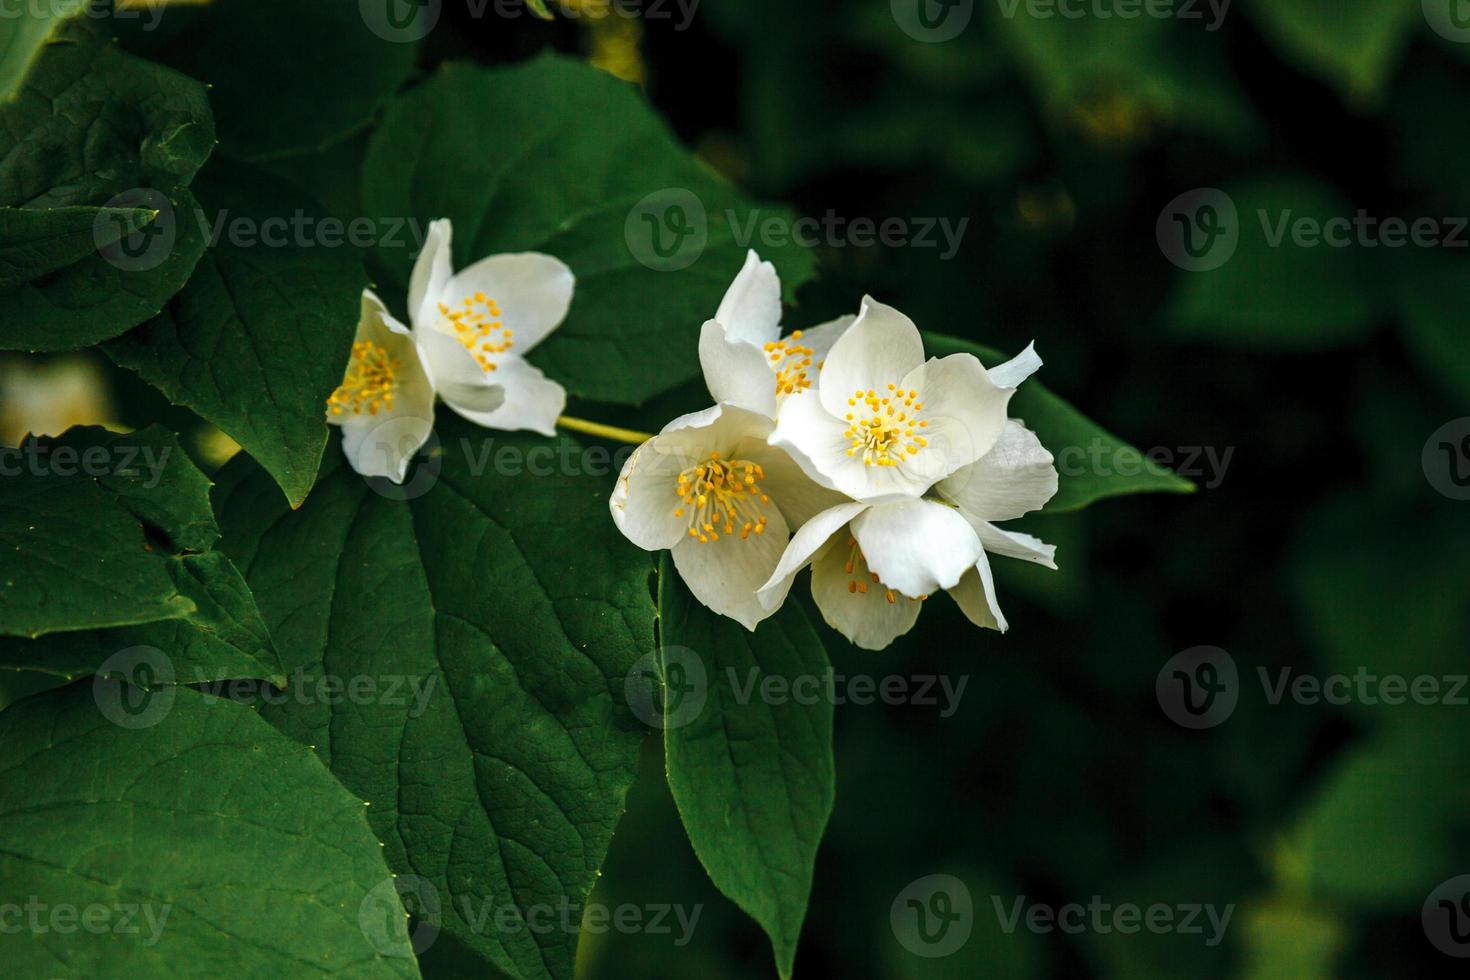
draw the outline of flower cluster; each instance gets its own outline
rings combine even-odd
[[[522,357],[562,323],[570,307],[575,282],[571,269],[554,257],[533,253],[493,255],[454,273],[451,260],[452,226],[446,218],[433,222],[411,275],[408,312],[412,328],[395,319],[372,290],[364,290],[359,324],[343,382],[328,399],[327,422],[342,427],[344,453],[357,472],[402,483],[412,457],[432,432],[436,397],[469,421],[494,429],[527,429],[550,436],[566,402],[565,391]]]
[[[773,266],[752,252],[699,339],[699,357],[714,407],[675,419],[628,458],[609,503],[622,534],[647,551],[669,549],[681,577],[702,604],[753,629],[782,605],[799,570],[811,565],[811,595],[828,623],[861,648],[882,649],[914,626],[922,601],[946,589],[973,623],[1002,631],[1008,627],[998,605],[986,551],[1055,568],[1053,546],[995,525],[1041,508],[1055,494],[1059,480],[1050,454],[1021,422],[1008,418],[1008,403],[1020,384],[1042,365],[1032,348],[988,371],[972,354],[925,360],[920,332],[908,316],[867,296],[857,314],[781,337],[780,282]]]

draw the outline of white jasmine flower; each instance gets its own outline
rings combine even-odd
[[[384,477],[401,484],[413,455],[428,438],[433,426],[435,391],[409,329],[390,315],[381,300],[369,290],[363,290],[360,318],[343,382],[328,398],[327,421],[343,429],[343,449],[354,470],[366,477]]]
[[[988,371],[973,355],[961,354],[925,361],[920,332],[910,319],[895,309],[865,296],[858,319],[833,343],[821,372],[816,397],[787,398],[781,406],[772,442],[788,450],[814,480],[857,500],[874,503],[920,497],[936,483],[983,456],[996,444],[1006,424],[1007,406],[1018,384],[1042,364],[1030,346],[1014,360]]]
[[[770,579],[787,545],[790,527],[798,526],[838,498],[812,482],[791,458],[767,442],[774,425],[767,416],[733,405],[720,405],[676,419],[638,448],[625,464],[609,503],[615,524],[634,544],[650,552],[670,548],[675,567],[696,598],[717,613],[731,617],[750,630],[780,607],[786,589],[770,589],[762,602],[755,591]]]
[[[812,595],[825,620],[860,648],[883,649],[915,624],[923,601],[940,589],[948,590],[968,619],[976,625],[1004,632],[1009,628],[998,604],[987,551],[1055,568],[1055,548],[1029,535],[1003,530],[994,524],[1041,508],[1055,493],[1059,482],[1051,454],[1016,420],[1008,420],[993,447],[977,461],[955,472],[935,487],[935,499],[902,499],[876,504],[857,502],[839,504],[817,515],[796,533],[770,580],[758,592],[763,603],[783,601],[798,570],[812,566]]]
[[[700,360],[709,392],[716,402],[733,404],[775,419],[779,405],[790,396],[801,395],[813,387],[829,348],[856,319],[850,315],[781,338],[781,287],[773,264],[762,261],[753,249],[723,298],[714,317],[703,325],[699,343]]]
[[[506,430],[527,429],[551,436],[565,405],[566,392],[523,357],[563,322],[570,305],[575,283],[571,270],[557,258],[537,253],[502,254],[483,259],[455,274],[451,258],[452,225],[448,219],[432,221],[426,242],[412,272],[408,308],[415,337],[440,397],[457,413],[482,426]]]

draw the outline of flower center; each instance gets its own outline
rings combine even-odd
[[[812,364],[813,349],[797,343],[802,335],[802,331],[793,331],[790,337],[765,344],[763,348],[776,375],[775,390],[778,398],[810,388],[812,383],[807,376],[807,370]],[[817,364],[818,371],[822,365]]]
[[[719,452],[711,452],[708,461],[689,468],[679,474],[675,492],[681,503],[674,511],[675,517],[689,517],[688,535],[702,543],[718,541],[722,532],[726,535],[738,533],[741,540],[764,533],[768,518],[761,513],[762,506],[770,503],[770,499],[759,487],[766,474],[759,464],[737,459],[721,460]]]
[[[843,570],[851,577],[848,583],[848,593],[855,595],[866,595],[869,588],[869,581],[882,588],[879,576],[868,569],[864,556],[855,537],[848,537],[849,556]],[[884,588],[886,601],[890,604],[895,604],[899,598],[910,598],[896,593],[892,590]],[[920,602],[927,600],[928,595],[923,595],[915,599],[908,600]]]
[[[858,390],[847,401],[853,410],[844,416],[850,425],[843,435],[850,440],[849,457],[855,457],[860,453],[865,466],[895,466],[906,456],[912,456],[928,445],[927,440],[915,431],[928,427],[928,422],[918,418],[923,407],[916,389],[904,390],[890,383],[886,394],[881,396],[873,390]]]
[[[328,398],[329,412],[336,417],[347,411],[359,416],[364,410],[370,415],[377,415],[380,409],[392,410],[398,385],[396,374],[400,365],[397,359],[390,356],[385,347],[366,340],[355,342],[352,347],[351,358],[342,383]]]
[[[452,326],[453,334],[486,372],[497,370],[497,365],[491,358],[507,351],[513,346],[511,330],[504,327],[498,305],[494,299],[487,298],[482,291],[463,299],[461,308],[453,308],[443,303],[439,304],[440,313]]]

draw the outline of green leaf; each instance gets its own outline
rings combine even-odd
[[[1059,475],[1059,490],[1042,511],[1049,514],[1077,510],[1099,500],[1127,494],[1159,492],[1193,493],[1194,484],[1146,458],[1140,451],[1112,435],[1032,378],[1022,385],[1010,405],[1010,415],[1024,422],[1056,458]],[[957,338],[925,332],[925,347],[932,358],[969,352],[991,367],[1008,359],[1001,353]]]
[[[4,17],[0,19],[0,104],[11,98],[52,32],[65,20],[76,15],[89,0],[54,0],[50,3],[18,5],[7,9]]]
[[[51,218],[6,219],[26,228],[18,242],[39,249],[35,234],[70,230],[69,240],[29,269],[26,282],[0,287],[0,350],[66,350],[97,343],[152,317],[188,278],[203,249],[203,239],[191,222],[179,218],[194,212],[193,201],[184,188],[212,150],[215,134],[203,86],[183,76],[126,54],[83,25],[70,21],[59,29],[12,100],[0,104],[0,207],[38,210],[112,207],[168,210],[150,226],[128,237],[142,248],[119,256],[96,253],[122,238],[123,228],[105,228],[92,250],[83,250],[74,210],[56,227]],[[64,254],[78,255],[74,262],[56,265]]]
[[[0,290],[10,289],[72,264],[142,229],[157,217],[157,211],[137,208],[85,208],[29,209],[0,207]]]
[[[147,647],[168,666],[164,682],[197,683],[246,678],[270,680],[280,686],[287,681],[279,656],[243,577],[223,553],[177,555],[167,566],[180,595],[194,603],[195,609],[183,618],[110,629],[56,633],[41,639],[0,637],[0,667],[38,671],[71,679],[100,671],[112,655],[138,647]]]
[[[219,236],[189,282],[156,318],[104,347],[117,364],[133,370],[177,404],[187,406],[231,436],[273,474],[293,505],[299,505],[312,487],[327,441],[325,401],[342,379],[356,328],[364,279],[359,253],[337,238],[315,235],[322,225],[302,223],[305,233],[294,231],[299,215],[320,219],[321,211],[276,179],[248,167],[218,161],[201,177],[199,191],[206,206],[194,221],[218,228]]]
[[[98,977],[339,974],[360,977],[418,977],[407,935],[378,922],[403,920],[395,889],[361,802],[340,786],[309,750],[275,731],[247,707],[208,698],[186,687],[143,693],[117,682],[81,683],[33,697],[0,712],[0,753],[8,767],[0,786],[0,873],[13,893],[45,904],[42,930],[4,929],[0,950],[8,970],[23,976],[81,975]],[[140,696],[146,701],[127,728],[108,719]],[[71,929],[55,927],[66,908],[72,908]]]
[[[770,938],[780,977],[790,978],[811,891],[815,856],[835,801],[835,773],[832,743],[833,705],[823,692],[831,668],[825,650],[799,602],[791,601],[753,633],[705,608],[688,592],[665,555],[658,578],[662,676],[671,678],[670,669],[691,668],[690,685],[705,702],[691,718],[666,714],[664,730],[668,782],[693,848],[715,885],[760,924]],[[781,697],[763,697],[762,684],[788,685]],[[797,696],[812,679],[817,680],[816,697]]]
[[[421,875],[443,901],[443,930],[513,977],[571,977],[577,936],[559,927],[546,933],[496,925],[496,910],[586,902],[636,772],[642,729],[623,700],[627,673],[651,649],[654,619],[649,557],[623,540],[607,514],[608,478],[588,474],[597,457],[568,438],[550,440],[488,432],[442,412],[437,427],[443,450],[413,471],[403,491],[368,483],[348,467],[334,438],[317,487],[300,511],[290,512],[263,472],[239,456],[218,475],[224,547],[242,567],[290,672],[370,681],[381,692],[397,679],[395,699],[359,698],[332,706],[317,699],[260,705],[262,717],[315,749],[348,789],[372,803],[369,814],[394,871]]]
[[[7,475],[0,482],[0,635],[33,637],[58,631],[130,625],[183,617],[194,611],[196,604],[180,593],[168,567],[168,558],[150,543],[146,531],[126,502],[99,482],[76,471],[81,464],[75,459],[31,465],[26,458],[27,447],[46,448],[46,441],[28,441],[23,448],[6,452]],[[108,469],[120,464],[117,455],[103,451]],[[193,465],[176,459],[173,465]]]
[[[545,0],[526,0],[527,5],[535,16],[541,19],[549,21],[553,19],[553,15],[547,7]]]
[[[1422,26],[1421,3],[1402,0],[1355,0],[1349,4],[1333,0],[1251,0],[1241,5],[1281,53],[1306,72],[1334,86],[1343,95],[1353,101],[1376,103],[1381,97],[1416,27]]]
[[[568,320],[530,356],[574,396],[623,404],[641,402],[698,375],[697,336],[744,260],[746,238],[779,268],[788,299],[813,270],[813,256],[799,245],[764,246],[750,221],[775,219],[789,229],[792,216],[781,210],[753,210],[751,204],[695,161],[630,85],[575,60],[550,56],[492,71],[454,63],[392,104],[370,144],[363,180],[366,211],[382,220],[412,218],[423,224],[444,216],[454,221],[456,268],[496,253],[539,251],[566,261],[578,279]],[[402,250],[378,250],[389,280],[406,285],[412,258]],[[657,228],[678,269],[663,264],[649,235]],[[688,233],[663,235],[672,222]]]
[[[382,13],[399,9],[386,0],[370,5],[347,0],[303,4],[289,0],[213,0],[202,9],[168,9],[168,33],[153,39],[148,24],[126,38],[133,49],[208,84],[218,126],[221,153],[253,161],[320,151],[367,128],[377,112],[412,72],[417,58],[420,20],[401,30]],[[403,4],[403,12],[414,12],[413,4]],[[429,7],[417,16],[428,18]]]
[[[1465,311],[1470,308],[1470,269],[1461,256],[1449,257],[1437,249],[1431,254],[1398,263],[1395,287],[1399,321],[1405,342],[1424,373],[1439,383],[1447,395],[1470,401],[1470,346],[1465,343],[1463,321]]]
[[[1224,232],[1234,236],[1235,253],[1214,269],[1182,273],[1164,311],[1168,331],[1176,337],[1238,348],[1296,352],[1318,351],[1362,342],[1375,324],[1377,297],[1370,291],[1374,278],[1365,274],[1355,232],[1350,225],[1357,213],[1340,195],[1310,177],[1289,175],[1254,179],[1227,190],[1237,212],[1237,227]],[[1330,234],[1340,243],[1347,234],[1347,246],[1330,244],[1323,232],[1329,221],[1337,221]],[[1218,239],[1223,250],[1229,239]]]
[[[1470,801],[1470,773],[1462,749],[1467,728],[1460,720],[1447,728],[1441,718],[1413,718],[1410,724],[1393,727],[1338,762],[1283,844],[1301,884],[1320,897],[1371,910],[1417,910],[1424,897],[1453,865],[1459,852],[1456,841],[1470,823],[1466,816]]]

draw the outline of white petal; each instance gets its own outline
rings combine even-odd
[[[893,308],[865,296],[858,317],[836,341],[826,356],[818,390],[823,405],[831,415],[842,419],[848,410],[847,401],[858,390],[884,391],[889,383],[896,383],[924,362],[923,347],[919,331],[911,319]]]
[[[415,326],[426,326],[438,319],[437,303],[442,292],[452,277],[452,225],[449,219],[438,219],[430,223],[425,242],[412,271],[409,292],[409,315]]]
[[[1046,543],[1031,535],[1005,530],[987,522],[970,522],[986,551],[1003,556],[1015,558],[1055,569],[1055,546]]]
[[[656,442],[656,449],[662,453],[677,455],[689,466],[708,459],[711,452],[717,452],[728,458],[739,451],[764,442],[772,431],[773,423],[764,415],[733,405],[718,405],[674,419],[663,428]]]
[[[966,572],[959,584],[948,591],[965,615],[975,625],[1005,633],[1009,628],[996,599],[993,579],[987,559],[983,555],[974,568]]]
[[[873,507],[854,520],[852,526],[867,564],[886,586],[913,597],[929,595],[957,584],[967,568],[973,567],[983,554],[981,543],[971,525],[953,508],[932,501],[908,500]]]
[[[455,338],[432,327],[417,327],[414,331],[415,341],[437,391],[446,402],[468,411],[490,412],[502,406],[505,400],[505,390],[497,381],[496,374],[483,369],[468,349]]]
[[[800,465],[784,449],[764,443],[758,446],[742,446],[738,451],[741,457],[760,464],[767,475],[761,486],[780,509],[791,527],[799,527],[823,510],[850,500],[846,495],[822,486],[811,479]]]
[[[833,320],[802,330],[798,342],[812,350],[812,359],[815,364],[822,364],[837,340],[857,319],[855,315],[847,314]]]
[[[538,253],[514,253],[490,256],[456,273],[440,293],[439,300],[453,308],[459,308],[465,299],[481,293],[498,305],[504,326],[512,332],[513,353],[524,356],[565,319],[573,296],[575,278],[569,267],[554,257]]]
[[[643,550],[656,551],[671,548],[685,539],[688,520],[673,514],[679,503],[676,493],[677,477],[683,468],[676,457],[660,454],[653,449],[656,437],[638,448],[625,463],[609,502],[610,510],[616,525],[629,540]]]
[[[812,561],[817,552],[838,532],[844,532],[848,523],[869,505],[850,502],[837,505],[814,516],[800,527],[786,548],[775,571],[758,592],[762,603],[772,607],[780,605],[776,596],[784,597],[797,573]]]
[[[778,338],[781,315],[781,299],[779,278],[771,262],[762,262],[754,250],[749,250],[743,266],[724,295],[714,318],[725,327],[729,339],[743,341],[759,347]]]
[[[904,464],[893,466],[866,465],[860,456],[850,455],[851,441],[845,434],[850,423],[832,417],[818,400],[804,397],[789,397],[782,402],[775,429],[770,438],[771,444],[785,450],[816,483],[855,499],[873,503],[919,497],[930,484],[914,477]]]
[[[715,612],[737,620],[748,629],[754,630],[759,622],[772,614],[785,598],[785,589],[773,590],[765,598],[773,604],[768,609],[756,595],[757,589],[767,582],[778,563],[787,543],[789,531],[779,511],[767,510],[768,522],[764,533],[748,535],[744,540],[737,534],[721,534],[718,540],[702,542],[687,537],[672,549],[672,557],[681,577],[697,599]]]
[[[773,418],[776,413],[775,376],[765,354],[759,347],[744,341],[730,339],[726,327],[716,320],[709,320],[702,327],[699,343],[699,357],[707,387],[712,398],[717,402],[734,404]]]
[[[433,429],[434,409],[434,390],[414,344],[410,330],[390,315],[379,298],[369,290],[364,290],[355,340],[372,342],[384,348],[397,364],[394,404],[392,409],[381,409],[375,414],[345,410],[337,414],[327,411],[327,422],[342,427],[344,453],[353,469],[364,476],[385,477],[397,483],[402,483],[413,456],[429,437]]]
[[[1040,356],[1034,351],[1034,342],[1027,346],[1020,354],[1008,361],[989,369],[990,380],[996,385],[1003,388],[1016,388],[1039,369],[1043,363]]]
[[[928,445],[904,460],[904,465],[927,487],[982,457],[995,445],[1006,425],[1008,404],[1015,390],[995,386],[978,359],[969,354],[956,354],[940,359],[933,359],[911,372],[902,380],[901,388],[917,392],[917,403],[924,407],[917,417],[928,424],[920,430]]]
[[[484,427],[509,431],[530,430],[549,436],[555,435],[555,422],[565,408],[566,392],[560,385],[546,378],[540,370],[519,357],[503,355],[492,375],[493,381],[504,390],[504,400],[500,407],[488,412],[476,410],[472,405],[457,403],[449,391],[440,391],[446,403],[463,417]]]
[[[976,462],[960,469],[937,485],[935,489],[940,496],[954,503],[972,519],[983,521],[1000,521],[1011,520],[1042,508],[1057,492],[1059,480],[1052,454],[1043,447],[1036,435],[1016,420],[1008,420],[996,444]]]
[[[870,650],[883,650],[895,639],[911,630],[918,617],[922,603],[915,599],[895,594],[893,603],[888,601],[886,588],[869,586],[865,591],[849,591],[854,576],[845,571],[850,552],[845,538],[834,538],[817,555],[812,564],[811,590],[813,598],[827,623],[858,647]]]

